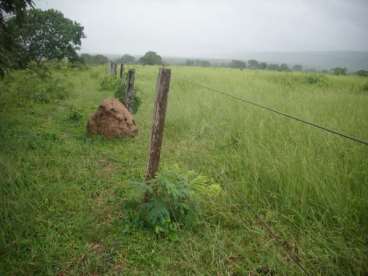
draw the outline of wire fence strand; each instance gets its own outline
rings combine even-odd
[[[240,101],[259,108],[273,113],[299,122],[313,127],[321,130],[341,137],[352,141],[360,144],[368,146],[368,141],[343,133],[340,131],[334,130],[303,119],[297,117],[281,111],[275,109],[262,104],[257,103],[253,101],[240,97],[236,96],[214,88],[192,81],[187,81],[195,85],[216,93],[229,97],[235,100]]]

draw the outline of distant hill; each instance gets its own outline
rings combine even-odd
[[[368,52],[342,51],[321,52],[317,51],[315,52],[268,52],[246,53],[242,55],[242,59],[248,60],[253,59],[259,60],[271,63],[286,63],[292,65],[296,64],[300,64],[307,68],[324,69],[329,69],[335,67],[346,67],[350,71],[355,71],[360,69],[364,69],[368,70]]]
[[[303,65],[304,69],[316,69],[320,70],[329,69],[336,67],[346,67],[350,72],[362,69],[368,70],[368,52],[348,51],[316,51],[314,52],[251,52],[235,55],[231,55],[231,57],[223,58],[197,57],[171,57],[163,56],[165,62],[173,64],[185,64],[186,59],[198,59],[207,60],[216,65],[228,62],[232,59],[238,59],[246,61],[246,60],[255,59],[259,61],[270,63],[279,63],[277,64],[285,63],[291,66],[297,64]],[[111,59],[116,59],[122,56],[121,55],[107,54],[105,55]]]

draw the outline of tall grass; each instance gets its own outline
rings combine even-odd
[[[127,228],[122,207],[128,181],[142,177],[145,169],[156,79],[158,67],[136,66],[136,83],[140,89],[142,104],[135,119],[140,129],[139,136],[132,140],[106,140],[102,138],[88,138],[85,134],[85,121],[104,98],[114,96],[112,91],[100,89],[99,85],[104,76],[104,68],[100,67],[66,73],[64,80],[72,83],[70,98],[57,103],[33,105],[31,111],[23,107],[0,113],[0,147],[1,198],[0,245],[1,253],[0,272],[6,274],[81,274],[85,273],[112,274],[211,274],[232,275],[268,270],[281,274],[302,274],[280,245],[259,223],[254,212],[271,226],[281,240],[286,240],[292,253],[311,274],[336,275],[368,273],[367,233],[368,229],[368,148],[216,94],[195,85],[196,82],[261,103],[323,125],[368,139],[368,97],[364,78],[357,77],[210,68],[173,67],[161,165],[167,166],[177,165],[185,170],[193,170],[212,179],[222,187],[225,195],[214,201],[208,201],[201,227],[183,230],[173,239],[159,238],[147,231]]]

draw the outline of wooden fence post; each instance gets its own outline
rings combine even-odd
[[[124,65],[122,62],[120,65],[120,79],[123,79],[124,75]]]
[[[113,65],[112,68],[112,75],[115,77],[117,74],[117,64],[115,63],[111,64]]]
[[[127,83],[125,97],[124,102],[126,105],[126,106],[130,113],[131,112],[133,111],[133,107],[134,91],[135,73],[135,69],[130,69],[128,70],[127,79]]]
[[[156,99],[154,107],[153,122],[152,126],[150,143],[149,156],[148,166],[146,171],[145,178],[147,180],[154,178],[159,167],[161,146],[162,144],[165,119],[167,104],[167,100],[169,91],[171,74],[171,70],[164,68],[160,68],[156,86]],[[145,196],[145,201],[149,200]]]

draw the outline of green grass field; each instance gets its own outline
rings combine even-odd
[[[69,70],[63,73],[57,72],[61,82],[68,83],[69,97],[65,100],[44,104],[15,105],[17,99],[5,98],[0,113],[0,275],[249,275],[265,275],[267,270],[280,275],[301,275],[302,271],[288,255],[294,256],[311,275],[365,275],[368,271],[368,147],[332,135],[214,93],[192,83],[196,82],[267,105],[303,118],[368,140],[368,98],[367,79],[358,77],[225,69],[217,68],[173,67],[171,86],[161,159],[161,167],[179,166],[182,170],[192,170],[211,179],[222,187],[223,195],[207,203],[199,226],[179,230],[174,238],[157,236],[149,230],[127,227],[123,205],[128,181],[143,178],[146,166],[158,66],[136,66],[136,82],[142,102],[135,119],[139,128],[139,135],[133,139],[110,140],[86,135],[86,121],[104,98],[113,97],[113,91],[100,91],[99,86],[107,68],[101,66],[83,70]],[[269,234],[254,212],[271,227],[278,239]]]

